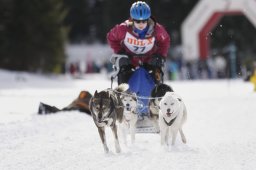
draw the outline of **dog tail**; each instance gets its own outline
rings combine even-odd
[[[117,87],[113,90],[115,90],[119,92],[123,92],[128,90],[129,89],[129,85],[125,83],[120,84],[118,87]]]

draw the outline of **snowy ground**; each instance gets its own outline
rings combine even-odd
[[[182,96],[188,109],[188,120],[184,127],[184,132],[187,138],[188,143],[183,145],[178,137],[176,146],[170,147],[167,151],[160,147],[160,138],[158,134],[136,134],[136,144],[125,146],[120,138],[122,153],[118,154],[114,152],[113,136],[110,130],[107,131],[107,138],[111,153],[104,154],[98,133],[91,117],[75,111],[41,116],[36,114],[40,101],[62,108],[70,103],[79,94],[80,90],[87,90],[94,94],[95,89],[100,90],[110,87],[110,82],[102,76],[97,79],[89,77],[83,80],[72,80],[66,77],[45,77],[21,73],[12,73],[0,70],[0,170],[7,170],[22,169],[26,170],[45,169],[82,169],[110,169],[132,169],[149,170],[154,169],[165,170],[170,169],[181,170],[225,170],[229,169],[236,170],[249,170],[256,169],[256,95],[253,91],[252,85],[241,80],[201,81],[167,82],[178,93]]]

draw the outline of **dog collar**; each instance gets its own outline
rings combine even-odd
[[[163,116],[163,118],[164,122],[169,126],[171,126],[174,122],[176,119],[176,117],[169,122],[169,124],[164,118]]]

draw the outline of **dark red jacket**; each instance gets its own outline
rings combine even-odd
[[[168,52],[170,45],[170,38],[164,27],[158,23],[157,23],[152,19],[150,19],[149,24],[149,29],[144,39],[139,39],[138,35],[133,31],[133,26],[132,21],[128,20],[118,25],[111,29],[107,35],[107,40],[112,49],[113,49],[114,53],[122,54],[126,54],[130,56],[132,56],[132,62],[134,66],[138,65],[139,61],[144,62],[148,62],[151,60],[152,56],[156,54],[160,55],[164,57],[167,57]]]

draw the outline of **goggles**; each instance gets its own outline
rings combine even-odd
[[[133,20],[134,22],[138,24],[141,23],[147,23],[149,21],[147,20]]]

